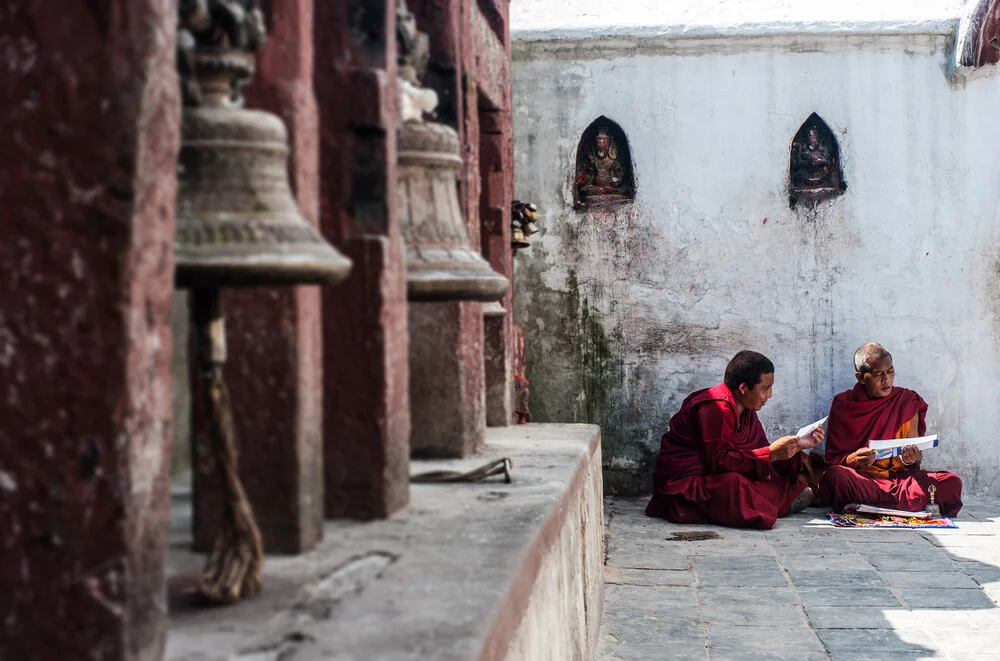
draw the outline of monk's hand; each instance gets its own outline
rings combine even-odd
[[[799,452],[800,449],[798,445],[799,440],[797,436],[786,436],[778,439],[769,445],[771,462],[778,461],[790,458]]]
[[[857,450],[849,456],[848,464],[858,468],[864,468],[870,466],[875,460],[877,452],[871,448],[865,447]]]
[[[825,436],[825,433],[822,427],[819,427],[810,434],[804,437],[799,437],[797,444],[799,449],[802,450],[810,449],[814,448],[822,442]]]
[[[922,455],[920,450],[915,445],[908,445],[901,448],[900,457],[904,465],[911,466],[917,464],[921,459]]]

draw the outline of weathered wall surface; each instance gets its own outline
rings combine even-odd
[[[930,402],[929,429],[942,437],[942,447],[926,454],[925,466],[955,468],[971,489],[1000,493],[1000,450],[995,442],[1000,415],[1000,292],[997,185],[992,150],[1000,141],[995,102],[1000,79],[985,76],[962,84],[948,77],[953,36],[941,30],[937,34],[772,36],[514,43],[514,84],[516,197],[536,202],[543,212],[542,231],[516,259],[516,319],[526,328],[532,412],[536,421],[590,421],[602,425],[608,491],[648,491],[650,465],[668,421],[688,392],[720,382],[726,360],[743,347],[760,350],[777,365],[774,398],[760,414],[769,436],[788,433],[826,413],[833,395],[853,385],[852,352],[866,340],[880,341],[894,354],[898,385],[914,388]],[[586,127],[601,114],[619,123],[628,137],[638,186],[635,202],[612,211],[573,211],[572,188],[577,141]],[[810,210],[788,208],[788,152],[793,135],[812,111],[820,114],[838,138],[847,192]]]

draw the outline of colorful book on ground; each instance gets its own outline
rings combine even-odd
[[[930,448],[937,447],[939,443],[937,434],[922,437],[880,440],[869,440],[869,447],[878,451],[876,455],[875,460],[899,456],[903,447],[909,445],[915,445],[917,449],[922,451]]]
[[[858,506],[856,512],[860,513],[884,516],[925,519],[929,516],[927,512],[923,511],[911,512],[862,504]]]

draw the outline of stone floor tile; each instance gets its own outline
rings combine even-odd
[[[878,571],[903,571],[926,572],[951,572],[959,569],[956,563],[947,558],[926,557],[913,553],[905,553],[893,556],[866,554],[867,559]]]
[[[789,555],[778,556],[779,562],[786,570],[811,570],[818,571],[871,569],[872,565],[868,562],[866,558],[856,553],[832,554],[815,554]]]
[[[839,552],[850,552],[853,548],[849,541],[842,535],[836,532],[821,535],[817,533],[807,535],[800,531],[796,531],[792,534],[772,536],[766,538],[777,553],[784,553],[786,549],[816,553]]]
[[[655,606],[659,607],[668,606],[697,606],[698,598],[695,588],[678,586],[660,586],[656,587],[629,585],[607,585],[605,591],[605,603],[614,603],[619,607],[634,607],[645,608]]]
[[[682,618],[649,615],[645,617],[634,616],[625,618],[610,619],[606,617],[602,623],[602,640],[611,643],[641,647],[661,645],[664,649],[675,643],[704,647],[705,641],[705,625]]]
[[[693,567],[696,572],[707,571],[726,571],[765,572],[779,571],[776,559],[771,555],[759,555],[757,556],[736,557],[724,556],[699,556],[692,559]]]
[[[692,570],[653,570],[609,567],[605,566],[605,581],[607,585],[658,586],[693,586],[695,582],[695,576]]]
[[[627,643],[616,643],[603,640],[595,661],[662,661],[666,659],[672,659],[698,661],[708,661],[708,650],[703,638],[701,641],[694,640],[688,641],[671,640],[665,641],[661,644],[641,646]]]
[[[942,572],[908,572],[880,571],[881,576],[890,586],[899,587],[946,588],[968,588],[972,589],[980,587],[976,581],[962,571]]]
[[[798,587],[808,587],[817,586],[821,587],[838,586],[867,586],[874,587],[887,585],[878,572],[873,569],[861,569],[841,571],[788,570],[788,574],[793,584]]]
[[[797,593],[803,605],[807,606],[840,606],[853,607],[867,606],[887,608],[901,608],[902,606],[894,594],[888,587],[868,586],[838,586],[834,587],[820,586],[796,586]]]
[[[777,587],[741,587],[703,586],[698,589],[699,602],[703,605],[728,605],[734,607],[749,604],[772,605],[795,605],[799,603],[795,590],[791,586]]]
[[[789,661],[801,661],[824,660],[828,658],[822,643],[815,632],[807,626],[789,627],[736,626],[710,623],[708,629],[711,661],[742,661],[746,660]]]
[[[867,652],[861,651],[839,652],[831,654],[830,661],[951,661],[951,657],[941,651],[918,652],[912,651],[896,652],[880,650],[875,650]]]
[[[924,588],[899,588],[900,598],[904,601],[913,609],[978,609],[995,608],[997,604],[981,589]]]
[[[850,543],[876,543],[911,544],[920,541],[925,541],[915,529],[856,529],[842,528],[837,530],[843,534]]]
[[[910,630],[876,629],[820,629],[816,632],[833,659],[874,659],[878,661],[886,661],[898,655],[920,656],[921,658],[932,657],[940,652],[939,646],[933,641],[928,633],[917,629]]]
[[[763,572],[730,570],[708,571],[696,571],[696,584],[700,586],[763,587],[780,587],[788,585],[788,581],[784,574],[776,568],[772,571]]]
[[[610,556],[620,552],[629,553],[636,550],[648,553],[654,553],[666,556],[672,556],[686,557],[686,551],[681,545],[664,543],[663,539],[632,537],[622,534],[615,534],[608,540],[607,551]]]
[[[947,549],[948,556],[956,563],[978,563],[995,568],[1000,572],[1000,538],[997,538],[994,545],[979,547],[951,547]]]
[[[612,567],[644,569],[683,570],[690,568],[687,556],[662,549],[652,544],[634,544],[609,549],[607,564]]]
[[[904,545],[893,543],[859,540],[850,541],[849,545],[857,552],[868,555],[878,556],[891,556],[903,553],[916,553],[935,558],[948,558],[946,552],[931,541],[921,536],[911,537],[911,543]]]
[[[873,629],[920,628],[919,625],[896,627],[885,615],[886,609],[881,607],[861,606],[822,606],[806,605],[805,610],[811,626],[816,629]]]
[[[794,627],[798,626],[807,627],[808,623],[801,608],[793,603],[789,604],[760,604],[749,603],[736,606],[723,604],[703,605],[701,611],[706,622],[710,624],[719,624],[760,627]]]
[[[710,624],[720,624],[746,626],[782,627],[808,626],[798,603],[795,592],[789,587],[774,588],[768,587],[702,587],[698,590],[703,618]]]

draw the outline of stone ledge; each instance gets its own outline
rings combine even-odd
[[[183,593],[196,579],[203,557],[190,552],[189,517],[181,497],[174,510],[174,531],[168,563],[171,614],[166,658],[172,661],[360,659],[409,660],[592,658],[602,611],[603,526],[600,445],[600,430],[596,426],[544,424],[488,429],[486,450],[472,459],[413,462],[412,472],[448,468],[465,470],[502,456],[512,457],[514,484],[504,484],[501,477],[474,484],[413,484],[411,506],[391,519],[367,523],[338,521],[326,522],[324,540],[315,550],[301,556],[268,558],[262,596],[227,608],[200,610],[188,606]]]

